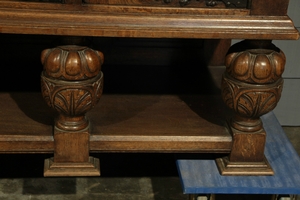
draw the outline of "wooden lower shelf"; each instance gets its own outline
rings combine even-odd
[[[7,153],[49,153],[53,152],[54,148],[53,130],[52,123],[53,125],[54,112],[51,111],[43,101],[41,94],[37,93],[0,93],[0,152]]]
[[[93,152],[172,152],[229,153],[232,145],[232,137],[225,127],[225,111],[220,96],[208,95],[204,96],[194,95],[103,95],[97,106],[87,114],[91,122],[90,151]],[[1,113],[0,122],[0,152],[5,153],[50,153],[54,151],[53,124],[55,112],[49,109],[39,93],[0,93],[0,100]]]

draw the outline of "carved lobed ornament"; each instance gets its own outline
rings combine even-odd
[[[250,49],[245,51],[239,52],[235,52],[231,53],[226,56],[225,64],[227,68],[226,70],[229,75],[240,81],[248,83],[256,83],[263,84],[272,83],[280,79],[285,67],[286,58],[283,52],[281,51],[278,52],[273,50],[267,49]]]
[[[44,69],[45,76],[52,78],[64,80],[71,80],[69,81],[78,80],[85,80],[97,76],[101,70],[101,66],[103,63],[104,57],[102,53],[94,50],[87,47],[83,47],[75,45],[68,45],[66,46],[60,46],[55,48],[49,49],[44,50],[41,55],[41,59]]]

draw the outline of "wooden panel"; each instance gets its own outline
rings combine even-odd
[[[230,151],[232,140],[230,135],[224,125],[225,112],[219,96],[207,95],[209,96],[199,96],[141,95],[103,95],[98,106],[95,107],[88,115],[91,121],[90,150],[96,152],[210,152],[214,153],[221,152],[227,153]],[[0,152],[5,153],[10,153],[33,152],[31,153],[54,152],[54,147],[52,125],[54,122],[54,115],[41,98],[39,93],[0,93],[0,100],[1,114],[0,121],[1,125],[0,130]],[[61,144],[60,149],[65,148]]]
[[[206,59],[206,63],[210,66],[224,66],[225,64],[225,57],[231,44],[231,40],[227,39],[228,40],[205,40],[204,43],[204,49],[205,53],[204,54]]]
[[[258,131],[254,133],[248,134],[243,133],[245,132],[234,131],[233,134],[233,141],[234,141],[232,146],[230,156],[229,158],[230,162],[260,162],[264,161],[264,154],[261,152],[264,152],[266,137],[266,135],[264,131]]]
[[[268,16],[266,15],[275,16],[282,16],[287,14],[288,4],[289,6],[289,0],[252,0],[251,3],[251,15],[263,15]]]
[[[65,162],[73,163],[88,162],[89,158],[89,134],[87,130],[86,131],[78,132],[66,132],[58,130],[55,130],[54,138],[55,138],[54,162],[61,163],[67,163]]]
[[[105,54],[105,60],[104,67],[108,65],[123,65],[126,69],[126,65],[131,67],[132,65],[143,66],[144,70],[148,66],[170,66],[170,70],[175,69],[174,65],[183,65],[187,67],[190,65],[196,65],[205,67],[205,65],[214,66],[220,66],[224,65],[225,56],[231,44],[231,40],[211,40],[189,39],[158,39],[136,38],[93,38],[92,41],[93,48],[99,50]]]
[[[114,151],[151,152],[179,152],[183,151],[190,152],[229,152],[231,145],[231,136],[225,127],[225,110],[219,96],[187,96],[157,95],[121,95],[116,96],[112,95],[104,98],[100,100],[99,107],[89,113],[92,124],[92,131],[90,147],[92,151]]]

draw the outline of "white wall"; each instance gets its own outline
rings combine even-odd
[[[273,43],[281,49],[285,54],[287,59],[285,71],[283,75],[284,79],[284,86],[282,96],[280,101],[274,111],[274,112],[278,119],[281,125],[286,126],[300,126],[300,40],[295,41],[273,41]],[[288,14],[293,21],[296,28],[300,31],[300,0],[290,0],[289,8],[288,10]]]

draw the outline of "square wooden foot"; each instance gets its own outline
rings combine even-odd
[[[269,176],[274,175],[274,172],[266,158],[264,156],[264,160],[261,162],[230,162],[227,156],[226,157],[220,158],[216,159],[216,163],[219,171],[221,175],[230,176],[247,176],[251,175],[256,176],[263,176],[267,175]]]
[[[69,176],[100,176],[100,164],[99,159],[93,157],[89,157],[89,161],[87,162],[79,163],[65,162],[54,162],[53,158],[46,159],[44,163],[44,176],[47,177]]]

